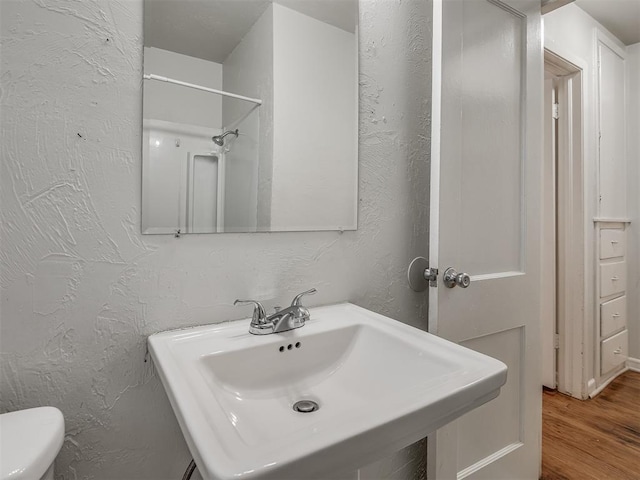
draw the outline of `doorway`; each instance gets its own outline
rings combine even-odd
[[[544,386],[581,399],[587,398],[583,351],[589,346],[584,304],[585,298],[585,245],[583,135],[583,68],[545,48],[544,57],[544,153],[542,255],[542,299],[541,303],[542,375]]]

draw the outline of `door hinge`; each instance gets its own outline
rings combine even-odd
[[[554,349],[559,349],[560,343],[560,339],[559,334],[554,334]]]
[[[554,103],[552,106],[552,116],[554,119],[558,119],[559,117],[559,105],[558,103]]]

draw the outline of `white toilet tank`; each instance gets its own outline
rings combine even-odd
[[[53,480],[54,461],[60,450],[64,439],[64,419],[62,413],[56,407],[40,407],[3,414],[0,415],[0,480]]]

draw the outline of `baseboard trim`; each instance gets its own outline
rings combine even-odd
[[[583,400],[586,400],[586,398],[590,398],[593,393],[596,389],[596,382],[595,378],[591,378],[587,383],[587,397],[583,398]]]
[[[593,398],[603,391],[608,385],[620,375],[630,369],[626,364],[621,364],[623,368],[618,371],[605,381],[593,391],[589,395],[590,398]]]
[[[628,357],[626,362],[627,366],[628,369],[640,373],[640,359],[639,359]]]

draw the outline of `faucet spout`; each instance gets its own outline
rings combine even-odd
[[[307,308],[302,306],[294,306],[292,305],[267,317],[267,322],[271,322],[273,325],[273,333],[278,333],[290,330],[304,326],[305,322],[310,318],[310,314]]]
[[[301,302],[301,298],[305,295],[316,293],[316,289],[312,289],[296,296],[289,307],[281,310],[277,309],[272,315],[267,316],[265,310],[260,302],[253,300],[235,300],[234,305],[254,305],[254,310],[249,332],[253,334],[260,335],[283,332],[304,326],[306,321],[310,319],[310,312]]]

